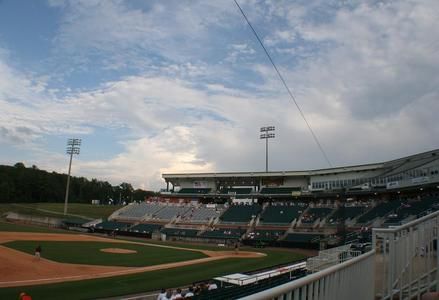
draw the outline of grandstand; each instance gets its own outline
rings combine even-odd
[[[118,218],[120,219],[135,220],[140,220],[146,217],[147,216],[151,216],[158,212],[161,208],[162,207],[152,204],[143,202],[139,204],[133,203],[129,205],[125,208],[120,210],[118,213]]]
[[[307,210],[304,214],[301,219],[301,222],[307,224],[311,224],[321,219],[325,219],[328,215],[329,216],[333,209],[328,207],[312,207]]]
[[[288,225],[300,217],[300,215],[307,209],[307,205],[303,203],[300,203],[292,205],[291,203],[276,203],[278,204],[268,205],[261,215],[259,220],[261,225]]]
[[[249,223],[261,210],[261,206],[257,204],[250,205],[233,205],[228,208],[223,214],[220,218],[221,223],[229,223],[240,224],[238,223],[244,224]]]
[[[377,218],[381,218],[393,212],[399,207],[401,203],[398,201],[390,201],[388,202],[384,202],[380,203],[369,211],[367,212],[358,219],[358,223],[361,224],[366,224],[366,225],[370,223]]]
[[[213,219],[215,219],[219,217],[222,213],[224,209],[225,208],[221,205],[214,205],[206,206],[202,205],[200,206],[196,206],[192,207],[185,212],[182,216],[179,222],[188,223],[208,223]]]
[[[403,189],[430,186],[436,186],[439,182],[439,149],[417,154],[386,162],[313,170],[300,171],[254,172],[163,174],[169,197],[202,196],[208,199],[216,199],[219,195],[232,197],[238,195],[243,195],[253,199],[268,199],[272,198],[293,199],[300,196],[305,197],[312,197],[318,195],[344,192],[347,195],[353,195],[386,191],[393,192]],[[178,192],[172,193],[176,188],[180,188]]]

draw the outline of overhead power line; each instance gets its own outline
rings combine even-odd
[[[237,1],[238,0],[234,0],[235,3],[258,41],[272,65],[285,88],[307,126],[314,140],[321,152],[325,160],[331,168],[332,165],[327,155],[312,128],[310,124],[306,118],[305,115],[296,100],[279,70],[273,60],[271,56],[264,45],[258,34],[252,25],[241,7]]]

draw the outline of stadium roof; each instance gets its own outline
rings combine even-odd
[[[363,171],[368,171],[380,169],[387,173],[392,172],[392,173],[401,168],[402,165],[413,160],[420,160],[424,161],[426,159],[427,162],[435,160],[430,157],[439,155],[439,149],[433,150],[401,158],[385,162],[359,165],[319,169],[295,171],[282,171],[260,172],[222,172],[200,173],[172,173],[162,174],[163,179],[192,178],[213,178],[236,177],[265,177],[298,176],[324,175],[329,174],[350,172]]]

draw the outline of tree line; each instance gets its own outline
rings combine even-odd
[[[41,170],[36,166],[26,167],[23,163],[19,162],[12,166],[0,165],[0,203],[60,202],[64,202],[67,179],[67,174],[63,174]],[[154,192],[138,189],[134,189],[130,183],[124,182],[117,186],[113,186],[108,182],[95,179],[90,180],[83,177],[77,177],[71,176],[70,182],[69,202],[84,203],[91,203],[91,200],[97,199],[104,203],[120,204],[124,202],[129,202],[143,200],[149,196],[153,196]]]

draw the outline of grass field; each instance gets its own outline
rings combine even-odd
[[[14,241],[2,245],[31,254],[33,254],[37,245],[41,245],[43,252],[43,257],[55,261],[65,263],[115,266],[138,267],[168,263],[202,258],[207,256],[199,252],[143,245],[122,243],[88,242],[65,242],[45,241],[41,242],[37,241]],[[108,253],[99,251],[104,248],[118,248],[138,251],[137,253],[127,254]]]
[[[266,253],[266,257],[251,259],[228,259],[183,267],[176,269],[172,269],[142,273],[138,274],[108,278],[56,284],[29,287],[11,288],[6,288],[0,289],[0,299],[15,299],[20,292],[25,291],[32,295],[34,299],[45,299],[49,300],[62,298],[64,300],[91,299],[101,298],[138,293],[157,290],[161,288],[167,288],[188,285],[194,282],[209,279],[217,276],[240,272],[244,272],[298,260],[304,258],[301,255],[295,254],[290,251],[276,250],[263,250],[259,251]]]
[[[15,212],[29,215],[53,217],[58,218],[64,218],[63,211],[64,207],[64,203],[27,203],[21,204],[10,203],[8,204],[0,204],[0,215],[6,212],[11,211]],[[68,216],[72,217],[76,217],[80,216],[91,219],[106,218],[122,206],[97,205],[74,203],[69,203],[68,208]]]
[[[73,234],[77,234],[77,232],[70,231],[66,230],[53,228],[30,225],[18,224],[0,221],[0,231],[15,232],[27,232],[48,233],[54,233]]]
[[[31,294],[34,299],[43,299],[47,300],[63,298],[63,300],[94,299],[153,291],[163,288],[168,288],[188,285],[194,282],[205,280],[218,276],[240,272],[246,272],[292,262],[305,258],[304,256],[285,249],[258,249],[256,251],[266,253],[266,257],[250,259],[234,258],[177,268],[108,278],[35,286],[12,288],[0,288],[0,299],[16,299],[21,291],[25,291]],[[66,233],[66,231],[33,226],[19,225],[0,222],[0,231],[53,232],[51,233],[61,232]],[[212,250],[225,250],[223,248],[212,245],[196,244],[187,244],[180,242],[163,242],[148,240],[142,240],[148,243],[171,245],[186,248]],[[43,245],[43,256],[47,257],[50,246]],[[254,251],[256,249],[243,247],[242,250]],[[125,244],[120,248],[127,248]],[[32,251],[36,248],[32,244]],[[134,240],[143,241],[138,239]]]

